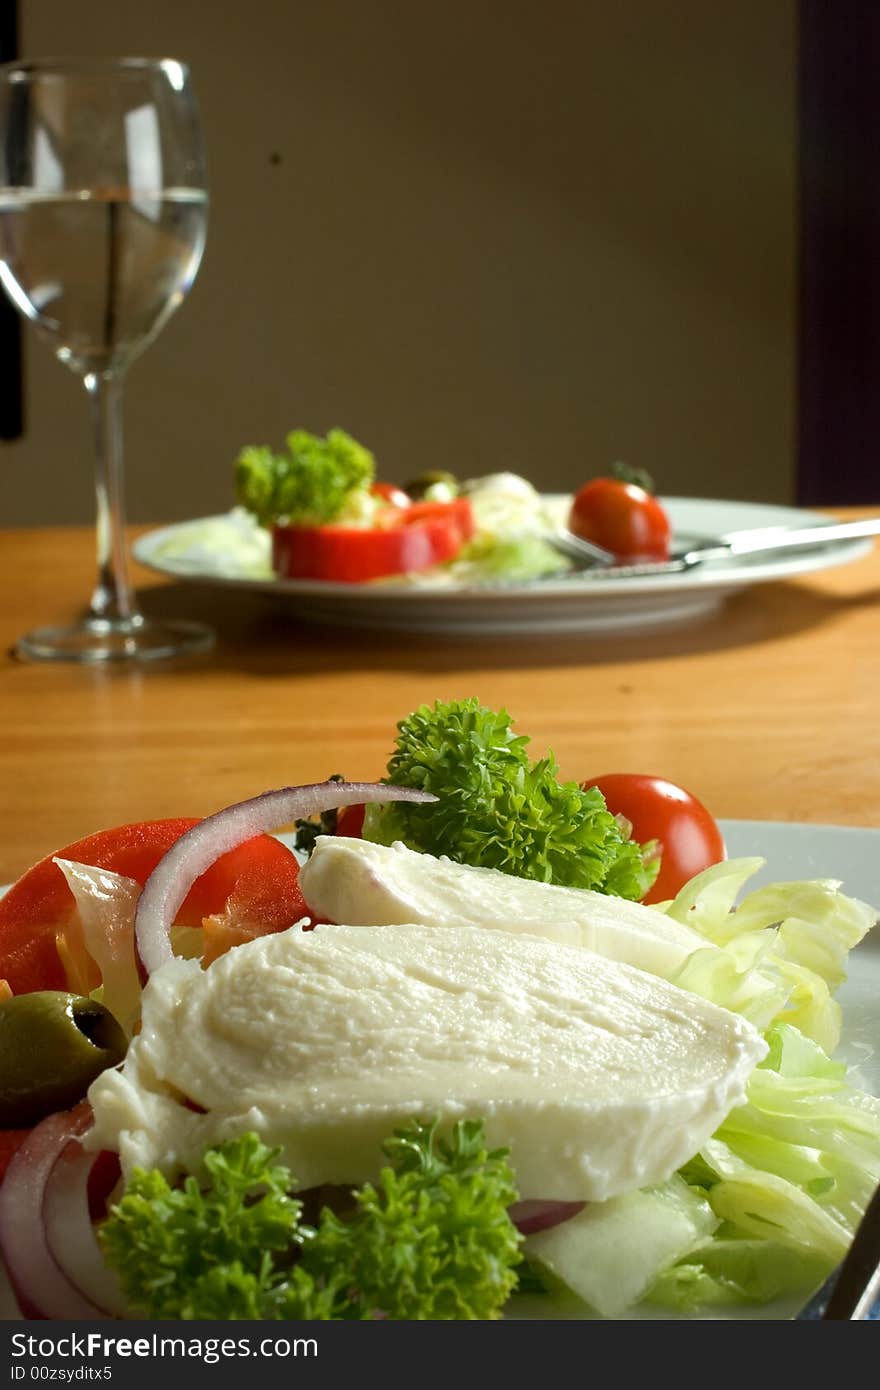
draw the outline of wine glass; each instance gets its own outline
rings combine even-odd
[[[14,63],[0,67],[0,277],[7,295],[63,363],[82,380],[91,402],[95,432],[98,578],[87,613],[76,626],[38,629],[20,639],[15,650],[23,657],[90,662],[162,658],[210,646],[214,634],[200,623],[152,621],[137,610],[128,578],[123,510],[122,383],[129,364],[150,343],[186,295],[194,279],[204,248],[208,201],[200,121],[186,66],[172,59],[90,60],[65,59]]]

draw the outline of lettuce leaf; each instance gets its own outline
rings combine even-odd
[[[650,1300],[685,1311],[705,1303],[761,1302],[787,1294],[799,1294],[817,1285],[841,1261],[880,1176],[880,1102],[849,1087],[843,1064],[831,1061],[820,1047],[789,1024],[776,1024],[766,1033],[771,1051],[749,1080],[745,1104],[736,1107],[692,1162],[679,1175],[702,1193],[721,1223],[715,1235],[697,1245],[673,1267],[661,1273],[652,1288]]]
[[[845,978],[848,952],[865,936],[877,917],[872,908],[841,893],[839,882],[827,880],[772,884],[737,898],[763,860],[739,859],[716,865],[694,878],[662,911],[701,934],[707,943],[687,960],[674,980],[681,987],[745,1016],[763,1032],[770,1051],[750,1077],[744,1103],[734,1108],[710,1140],[678,1173],[678,1180],[708,1205],[718,1226],[711,1234],[703,1230],[685,1253],[655,1263],[647,1300],[689,1315],[704,1306],[760,1304],[788,1296],[802,1301],[841,1261],[880,1177],[880,1102],[849,1084],[846,1066],[828,1056],[839,1040],[840,1010],[833,994]],[[634,1203],[630,1230],[624,1207],[618,1215],[617,1246],[639,1248],[641,1209]]]
[[[714,865],[691,880],[663,910],[675,920],[706,936],[708,949],[689,958],[675,982],[707,999],[741,1013],[763,1031],[775,1021],[788,1022],[830,1054],[839,1043],[841,1014],[833,993],[845,978],[846,954],[865,937],[878,916],[873,908],[840,892],[840,884],[832,879],[772,884],[747,894],[733,911],[740,890],[763,863],[759,858],[741,858]]]
[[[545,540],[535,535],[497,535],[479,532],[445,568],[460,583],[498,582],[524,582],[566,572],[571,568],[569,562]]]
[[[626,1193],[602,1202],[588,1203],[579,1215],[525,1239],[524,1253],[531,1265],[550,1285],[559,1281],[603,1316],[616,1317],[642,1298],[661,1270],[713,1231],[719,1222],[702,1193],[675,1175],[659,1186]]]

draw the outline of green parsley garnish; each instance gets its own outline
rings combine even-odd
[[[388,764],[388,783],[421,788],[439,797],[432,805],[393,803],[367,807],[363,835],[383,845],[402,840],[409,848],[469,865],[492,867],[524,878],[576,888],[597,890],[632,900],[642,899],[656,877],[660,864],[651,857],[653,846],[639,846],[609,811],[599,790],[582,790],[575,782],[561,782],[553,754],[532,763],[527,754],[528,737],[514,735],[508,711],[490,711],[473,698],[446,704],[424,705],[398,724],[397,746]]]
[[[355,494],[368,492],[375,478],[374,455],[342,430],[333,428],[324,439],[302,430],[293,431],[286,438],[286,453],[277,454],[267,446],[247,446],[239,455],[235,465],[235,489],[237,502],[255,515],[262,526],[269,526],[278,522],[306,526],[315,526],[332,523],[343,513]]]
[[[440,1319],[495,1319],[516,1285],[521,1239],[506,1210],[518,1198],[505,1150],[487,1151],[482,1121],[459,1121],[447,1141],[439,1137],[435,1123],[414,1122],[396,1132],[382,1149],[389,1161],[378,1182],[353,1190],[351,1212],[341,1218],[325,1206],[315,1227],[304,1225],[289,1170],[275,1162],[278,1155],[251,1132],[205,1153],[209,1183],[203,1188],[192,1175],[174,1189],[158,1171],[134,1170],[124,1195],[97,1232],[106,1260],[117,1272],[131,1309],[158,1319]]]

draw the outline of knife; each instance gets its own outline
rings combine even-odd
[[[848,1253],[842,1264],[812,1297],[797,1315],[797,1320],[880,1320],[880,1188],[878,1188],[867,1208]]]
[[[880,535],[880,516],[855,521],[818,525],[792,529],[774,527],[735,531],[720,537],[716,543],[694,547],[672,555],[668,560],[625,564],[618,563],[613,553],[561,527],[546,537],[557,550],[582,564],[584,577],[635,577],[688,572],[703,564],[729,561],[748,556],[774,557],[791,550],[816,548],[846,540]]]

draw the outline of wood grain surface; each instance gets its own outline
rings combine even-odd
[[[0,798],[0,883],[13,878],[37,858],[91,831],[125,821],[183,814],[200,815],[272,786],[321,779],[336,771],[361,780],[380,776],[393,742],[396,722],[419,703],[474,695],[487,705],[507,707],[537,755],[552,747],[567,778],[629,770],[661,774],[687,787],[721,817],[880,826],[880,550],[838,569],[741,591],[717,615],[696,625],[652,636],[453,640],[311,628],[275,597],[166,581],[135,568],[134,575],[146,613],[206,620],[219,632],[213,653],[151,668],[95,669],[18,662],[9,653],[15,638],[30,627],[73,619],[93,583],[93,536],[88,528],[0,532],[0,719],[3,777]]]

